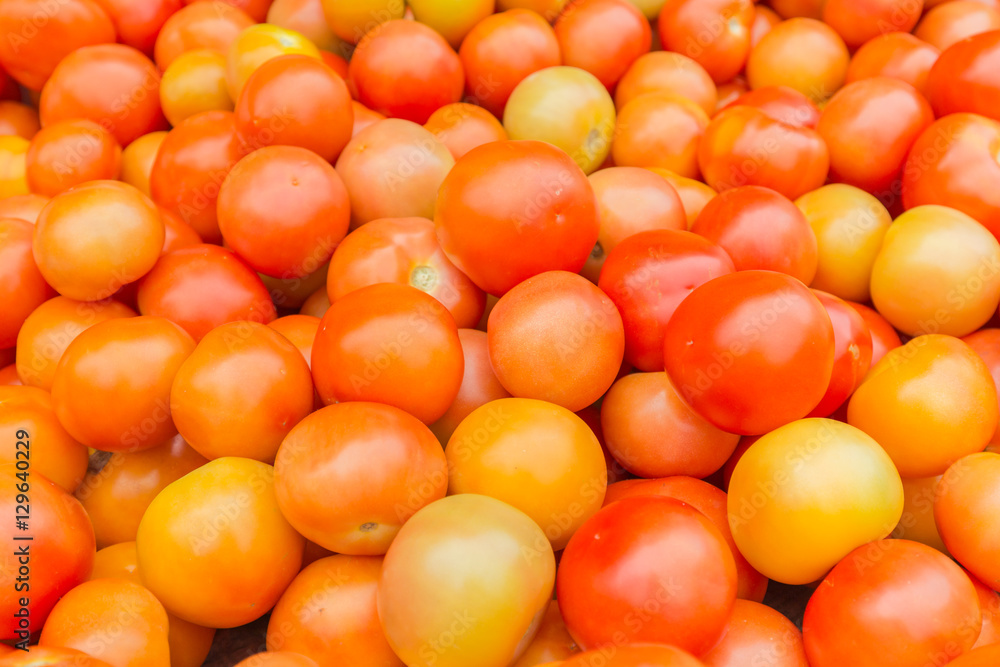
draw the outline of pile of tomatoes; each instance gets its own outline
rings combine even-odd
[[[997,667],[1000,663],[1000,6],[997,0],[200,0],[0,0],[0,667],[535,667]],[[803,617],[780,612],[768,583],[808,591]],[[251,652],[226,651],[216,632],[249,625]]]

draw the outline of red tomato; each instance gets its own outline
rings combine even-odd
[[[121,166],[122,151],[114,137],[99,125],[89,120],[67,120],[48,125],[34,136],[26,157],[26,175],[31,192],[52,197],[69,188],[92,180],[113,180],[118,178]]]
[[[803,645],[802,634],[792,622],[778,611],[757,602],[738,599],[735,604],[724,635],[721,642],[700,657],[707,667],[745,667],[753,665],[766,665],[770,667],[809,667]]]
[[[970,576],[978,596],[983,620],[981,632],[973,648],[977,648],[994,644],[1000,646],[1000,593],[988,587],[974,577]]]
[[[803,638],[810,667],[832,667],[847,665],[854,667],[882,666],[888,663],[898,667],[923,667],[933,655],[947,662],[972,647],[980,631],[981,617],[975,588],[961,568],[941,553],[925,545],[907,540],[879,540],[855,549],[833,568],[813,594],[806,608],[803,624]]]
[[[618,124],[611,150],[614,163],[623,166],[667,169],[684,177],[695,178],[699,177],[698,148],[710,119],[695,102],[666,93],[648,93],[640,96],[621,107],[617,120]]]
[[[699,414],[723,430],[746,435],[761,434],[805,416],[819,403],[829,385],[834,359],[834,334],[830,320],[818,299],[798,281],[783,274],[761,271],[743,271],[713,279],[697,289],[679,305],[665,330],[664,349],[665,367],[681,394]]]
[[[4,657],[0,662],[5,667],[47,667],[51,665],[60,667],[68,665],[75,667],[111,667],[108,663],[89,656],[77,650],[53,647],[43,647],[35,645],[29,647],[28,651],[12,650],[11,654]]]
[[[808,417],[826,417],[834,413],[850,396],[863,380],[871,365],[873,343],[871,332],[863,317],[847,302],[833,295],[817,290],[812,291],[824,306],[833,326],[835,350],[834,364],[830,383],[823,398],[817,406],[809,413]]]
[[[676,0],[665,4],[659,15],[658,30],[664,49],[684,53],[704,67],[717,84],[730,80],[742,70],[751,49],[751,27],[754,21],[754,3],[750,0]]]
[[[183,7],[181,0],[95,0],[104,8],[117,30],[119,41],[140,51],[149,56],[153,55],[154,45],[162,27],[170,17]]]
[[[596,649],[608,644],[662,642],[699,654],[711,648],[722,635],[736,597],[737,575],[733,557],[722,535],[709,519],[693,508],[671,498],[650,496],[624,499],[602,508],[575,533],[564,551],[557,576],[557,595],[568,630],[584,649]]]
[[[489,360],[487,337],[484,332],[468,329],[459,329],[459,337],[462,345],[464,360],[464,375],[459,392],[449,409],[440,419],[429,427],[443,444],[447,443],[454,431],[464,418],[477,408],[491,401],[511,397],[496,378]]]
[[[448,174],[439,190],[435,221],[441,246],[450,259],[483,290],[499,296],[529,277],[550,270],[580,271],[598,238],[598,211],[593,189],[583,172],[566,153],[546,143],[535,141],[504,141],[480,146],[463,157]]]
[[[852,83],[863,79],[881,76],[897,79],[910,84],[923,94],[927,78],[932,67],[940,54],[937,48],[908,33],[900,32],[891,32],[874,38],[863,45],[854,53],[847,71],[846,83]]]
[[[849,48],[855,49],[872,39],[886,33],[897,31],[905,33],[911,32],[920,18],[923,8],[923,0],[827,0],[823,6],[823,21],[837,31]]]
[[[433,423],[445,413],[456,397],[462,381],[464,367],[461,346],[454,320],[442,304],[427,294],[409,286],[386,283],[361,288],[345,296],[332,305],[324,316],[313,347],[312,369],[317,391],[326,404],[348,401],[370,401],[384,403],[403,409],[427,424]]]
[[[14,347],[23,324],[32,312],[47,300],[55,296],[55,291],[48,284],[40,271],[32,252],[35,227],[29,222],[13,218],[1,218],[0,223],[0,239],[4,240],[0,246],[0,299],[5,304],[0,314],[0,349]]]
[[[263,22],[273,1],[274,0],[222,0],[223,4],[238,8],[244,12],[255,21]],[[199,2],[212,1],[210,0],[182,0],[188,5]]]
[[[562,57],[562,64],[582,69],[594,75],[611,91],[636,59],[651,49],[651,28],[649,22],[630,0],[580,0],[569,5],[556,21],[554,28]]]
[[[1000,329],[984,328],[962,338],[982,359],[989,369],[996,385],[1000,388]],[[1000,426],[991,440],[991,444],[1000,444]]]
[[[139,311],[144,315],[154,315],[167,318],[181,326],[198,341],[215,327],[227,322],[247,320],[266,324],[276,318],[276,311],[270,295],[258,276],[234,254],[217,246],[202,244],[179,249],[165,254],[139,284],[138,297]]]
[[[737,271],[755,269],[775,271],[790,275],[809,285],[815,275],[818,263],[818,249],[816,237],[802,212],[789,199],[770,189],[757,186],[745,186],[724,191],[707,204],[691,227],[691,231],[716,243],[731,257]]]
[[[878,363],[886,353],[902,344],[899,335],[889,322],[875,310],[865,305],[852,302],[846,302],[858,312],[865,321],[871,335],[872,347],[871,367]]]
[[[385,115],[425,123],[433,112],[440,107],[460,100],[465,82],[462,64],[457,54],[443,37],[431,28],[415,21],[393,20],[366,34],[358,44],[350,62],[349,73],[351,82],[357,89],[359,102]]]
[[[160,207],[161,218],[164,224],[164,242],[160,255],[179,249],[201,244],[202,240],[196,231],[172,212]]]
[[[751,46],[755,46],[773,27],[783,20],[774,10],[762,5],[755,5],[754,10],[754,20],[751,29]],[[746,92],[745,87],[742,92]]]
[[[36,135],[40,128],[38,113],[34,108],[16,101],[6,100],[0,100],[0,135],[15,135],[30,140]]]
[[[256,22],[244,12],[224,2],[218,1],[193,3],[174,13],[163,25],[156,39],[154,50],[156,64],[164,72],[176,58],[187,51],[207,49],[227,54],[231,45],[243,30]]]
[[[939,117],[960,112],[971,112],[1000,120],[1000,112],[997,107],[1000,102],[1000,31],[995,30],[967,38],[944,50],[932,68],[926,84],[927,97]]]

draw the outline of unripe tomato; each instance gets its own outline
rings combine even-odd
[[[177,57],[164,72],[159,90],[160,99],[164,114],[171,125],[177,125],[187,118],[201,112],[215,110],[232,111],[234,104],[225,82],[226,60],[224,55],[208,49],[201,49],[186,52]]]
[[[383,24],[391,20],[404,18],[405,0],[320,0],[329,27],[339,38],[351,44],[356,44],[369,32],[375,31]]]

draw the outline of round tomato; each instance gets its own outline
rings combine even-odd
[[[923,94],[928,75],[940,53],[939,49],[908,33],[900,32],[891,32],[873,38],[860,47],[854,54],[848,67],[846,81],[848,83],[879,76],[897,79],[908,83]]]
[[[927,97],[939,117],[960,112],[971,112],[1000,120],[997,106],[1000,102],[1000,77],[996,71],[1000,62],[1000,31],[994,30],[969,37],[944,50],[932,68],[926,84]]]
[[[705,68],[717,84],[727,82],[742,71],[751,47],[751,27],[754,21],[755,10],[753,0],[675,0],[664,4],[664,8],[659,14],[658,25],[659,35],[665,50],[685,53]]]
[[[872,358],[870,367],[873,368],[889,351],[902,345],[899,335],[889,322],[875,310],[860,303],[849,302],[847,303],[860,314],[868,326],[872,341]]]
[[[778,611],[760,603],[738,599],[735,604],[724,635],[721,641],[701,658],[707,667],[744,667],[761,664],[770,667],[809,667],[804,649],[801,632],[791,621]]]
[[[619,110],[637,97],[650,93],[664,93],[690,100],[699,106],[708,115],[714,114],[717,104],[718,95],[715,83],[710,76],[701,65],[683,54],[664,51],[655,51],[643,55],[634,61],[619,82],[615,90],[615,104]]]
[[[50,197],[54,196],[71,187],[95,180],[113,180],[118,178],[121,166],[122,151],[113,136],[96,123],[88,120],[69,120],[50,124],[36,134],[26,155],[26,177],[32,192]]]
[[[56,294],[46,279],[33,255],[33,236],[37,231],[31,222],[13,218],[0,218],[0,239],[4,240],[0,248],[0,293],[3,299],[4,307],[0,314],[0,349],[14,347],[24,323],[33,311]]]
[[[349,54],[349,46],[341,38],[334,34],[326,20],[322,0],[273,0],[267,12],[266,22],[302,34],[321,50],[343,56]]]
[[[948,553],[940,535],[934,516],[934,505],[942,475],[928,477],[903,479],[904,501],[903,513],[891,536],[898,539],[905,539],[922,543],[946,554]]]
[[[48,197],[35,194],[20,194],[0,199],[0,218],[15,218],[34,224],[43,208],[49,201]]]
[[[948,2],[929,9],[914,31],[915,36],[941,50],[945,50],[954,44],[968,37],[1000,28],[1000,12],[995,5],[967,0],[960,0],[956,3]]]
[[[390,20],[404,18],[405,4],[399,0],[321,0],[322,5],[328,26],[338,37],[352,44],[358,43],[366,33],[374,30]]]
[[[432,132],[439,141],[446,146],[456,161],[474,148],[483,144],[508,139],[506,132],[496,117],[481,107],[467,103],[453,103],[439,108],[431,115],[424,127]]]
[[[985,362],[990,371],[995,383],[1000,387],[1000,329],[985,328],[966,336],[963,339]],[[1000,426],[994,434],[990,444],[1000,444]],[[30,322],[30,318],[25,322],[25,327]]]
[[[592,667],[599,665],[606,667],[702,667],[706,665],[685,651],[673,646],[645,644],[630,644],[619,647],[597,649],[582,653],[563,662],[551,664],[543,667]]]
[[[873,343],[869,328],[863,317],[845,301],[833,295],[814,289],[813,291],[826,310],[834,329],[835,358],[831,380],[824,397],[808,416],[813,417],[826,417],[831,415],[846,401],[862,382],[871,365]]]
[[[176,58],[163,74],[159,92],[162,109],[170,124],[176,126],[186,119],[200,112],[213,110],[232,111],[233,102],[227,89],[225,79],[226,61],[225,56],[209,49],[200,49],[186,52]]]
[[[994,590],[1000,590],[1000,521],[994,509],[997,498],[1000,494],[1000,453],[984,452],[967,456],[955,462],[942,477],[934,504],[934,515],[942,538],[950,553],[985,584]]]
[[[150,183],[150,175],[160,147],[168,134],[165,130],[146,134],[133,141],[127,148],[122,151],[121,159],[120,180],[135,187],[147,196],[151,196]]]
[[[162,71],[166,70],[176,58],[187,51],[207,49],[226,55],[231,45],[243,30],[254,25],[255,21],[245,13],[228,3],[216,0],[203,0],[188,5],[171,15],[163,25],[155,41],[154,54],[156,63]]]
[[[828,25],[837,31],[849,48],[856,49],[872,39],[889,32],[911,33],[920,18],[923,8],[923,0],[827,0],[823,5],[822,19]]]
[[[652,37],[650,23],[630,0],[582,0],[572,4],[556,21],[554,28],[561,52],[563,65],[580,68],[593,74],[609,91],[613,91],[615,86],[636,58],[650,51]]]
[[[699,177],[698,146],[709,124],[709,118],[695,102],[669,93],[646,93],[622,106],[619,113],[617,130],[611,153],[615,165],[666,169],[684,177],[695,178]]]
[[[495,4],[494,0],[409,0],[407,7],[416,21],[429,26],[444,37],[456,50],[471,29],[494,12]]]
[[[32,139],[38,132],[40,128],[40,122],[37,110],[30,106],[10,100],[0,100],[0,135],[16,135],[28,140]]]
[[[580,652],[575,641],[568,632],[558,607],[558,601],[552,600],[549,605],[534,637],[519,658],[510,667],[536,667],[546,663],[561,664],[562,660],[568,659]]]
[[[257,69],[270,60],[287,55],[302,55],[321,62],[319,50],[309,40],[299,33],[269,24],[257,24],[244,29],[231,44],[226,55],[226,69],[225,78],[230,98],[234,100],[238,100],[247,80]]]
[[[812,18],[792,18],[777,25],[751,49],[746,65],[747,79],[752,89],[773,85],[782,85],[790,87],[818,102],[828,99],[842,86],[845,80],[850,56],[847,47],[839,35],[829,26]],[[810,53],[810,58],[797,57],[802,53]]]

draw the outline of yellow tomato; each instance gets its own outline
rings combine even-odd
[[[968,345],[959,339],[944,335],[928,335],[914,338],[905,345],[891,350],[871,371],[852,397],[848,407],[848,422],[872,436],[887,452],[904,477],[924,477],[942,474],[954,461],[968,454],[982,451],[990,441],[998,422],[997,391],[988,367]]]
[[[409,0],[408,4],[416,20],[433,28],[457,49],[468,32],[478,23],[495,11],[495,0]]]
[[[666,0],[627,0],[632,4],[642,11],[646,18],[651,20],[656,18],[659,14],[662,8],[666,4]]]
[[[501,501],[481,495],[463,494],[440,499],[417,512],[401,529],[385,557],[376,599],[382,627],[394,652],[410,667],[506,667],[523,652],[533,637],[551,600],[555,574],[555,559],[549,543],[541,529],[528,516]]]
[[[987,229],[964,213],[944,206],[919,206],[900,215],[889,229],[873,266],[871,282],[871,299],[878,311],[896,328],[910,335],[941,333],[960,337],[976,331],[991,318],[1000,302],[1000,244]]]
[[[225,628],[246,624],[267,613],[300,570],[305,542],[281,514],[275,497],[273,467],[245,458],[226,457],[212,461],[169,485],[151,503],[140,524],[136,541],[139,567],[143,582],[160,600],[168,611],[187,621],[208,627]]]
[[[728,492],[729,521],[737,547],[755,569],[772,579],[789,584],[806,584],[817,580],[855,548],[888,535],[897,523],[902,512],[904,499],[901,480],[884,450],[863,432],[846,424],[828,419],[804,419],[783,426],[763,436],[749,447],[734,469]]]
[[[805,216],[817,238],[818,252],[818,268],[810,287],[828,292],[843,299],[859,302],[867,302],[869,298],[869,285],[873,267],[884,237],[893,219],[880,201],[870,194],[856,187],[844,184],[831,184],[819,188],[798,198],[795,203]]]
[[[902,515],[892,534],[893,538],[916,541],[949,554],[939,533],[934,516],[934,503],[941,476],[916,478],[906,478],[902,479],[904,492],[904,507]]]
[[[173,61],[164,73],[160,84],[160,96],[163,112],[169,122],[175,126],[187,118],[197,113],[213,110],[230,111],[235,107],[229,94],[226,82],[226,56],[211,50],[203,49],[186,52]]]
[[[29,141],[21,137],[13,135],[0,136],[0,199],[29,193],[26,177],[26,155],[30,145]]]
[[[569,0],[496,0],[497,11],[505,11],[517,8],[527,9],[538,13],[551,23],[554,22],[567,4]]]
[[[237,100],[244,85],[253,72],[265,62],[277,57],[294,54],[308,56],[321,61],[321,55],[316,46],[300,33],[269,24],[257,24],[244,29],[231,46],[227,56],[225,78],[231,100]]]
[[[406,9],[404,0],[322,0],[322,5],[328,26],[338,38],[355,45],[364,35],[388,21],[403,18]]]
[[[606,88],[590,73],[574,67],[560,66],[543,69],[530,75],[515,87],[505,108],[503,122],[509,138],[513,140],[536,140],[548,142],[564,150],[588,174],[596,170],[605,160],[610,150],[615,127],[616,115],[614,103]]]
[[[151,196],[149,180],[153,164],[156,159],[159,148],[168,134],[168,131],[155,131],[142,136],[130,143],[122,152],[120,180],[135,187],[147,196]]]
[[[521,398],[508,398],[492,401],[476,409],[459,424],[445,448],[449,469],[449,494],[474,493],[494,497],[524,512],[542,528],[555,550],[562,549],[579,526],[602,507],[607,485],[607,467],[599,441],[584,421],[567,409],[544,401]]]

